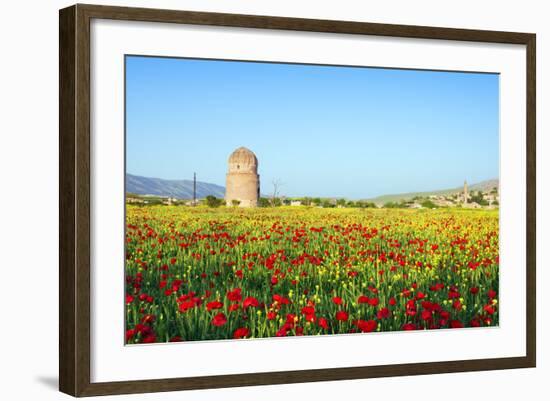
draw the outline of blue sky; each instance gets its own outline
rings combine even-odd
[[[271,193],[274,179],[282,181],[281,193],[288,196],[320,196],[356,199],[386,194],[451,188],[460,186],[466,178],[470,184],[499,176],[499,77],[495,74],[486,74],[245,62],[126,56],[126,125],[127,173],[169,179],[190,179],[195,171],[198,180],[224,186],[228,155],[237,147],[246,146],[258,156],[262,193]]]

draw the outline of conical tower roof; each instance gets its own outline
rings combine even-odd
[[[252,151],[245,147],[240,147],[233,151],[230,156],[228,160],[229,164],[240,164],[251,165],[258,166],[258,161],[256,155]]]

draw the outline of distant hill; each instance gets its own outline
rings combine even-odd
[[[366,200],[379,204],[383,204],[389,202],[397,202],[411,199],[415,197],[427,197],[433,195],[446,195],[464,191],[462,186],[455,188],[422,192],[418,192],[384,195]],[[499,184],[499,179],[491,179],[474,184],[468,186],[469,191],[489,191],[496,187],[498,188]]]
[[[179,199],[193,199],[193,180],[170,180],[138,176],[130,174],[126,174],[126,192],[141,195],[153,195],[165,197],[173,197]],[[225,195],[225,187],[214,184],[197,181],[196,186],[196,195],[198,199],[204,198],[210,194],[218,198],[223,198]]]

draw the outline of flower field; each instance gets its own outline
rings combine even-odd
[[[498,211],[449,209],[428,210],[384,209],[330,209],[294,207],[243,209],[170,206],[153,206],[143,207],[127,205],[126,256],[126,344],[181,341],[250,338],[492,326],[498,325],[499,235]]]

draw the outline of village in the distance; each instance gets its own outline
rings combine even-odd
[[[305,206],[323,208],[404,208],[416,209],[453,208],[484,209],[494,209],[499,207],[499,192],[497,180],[491,180],[482,185],[474,186],[474,190],[469,188],[466,181],[462,190],[433,191],[437,193],[420,193],[416,195],[405,194],[401,195],[391,195],[383,196],[369,200],[350,200],[343,198],[297,197],[287,197],[283,195],[271,194],[259,197],[258,207],[270,207],[289,206],[296,207]],[[225,205],[223,198],[210,195],[194,198],[181,198],[173,196],[166,196],[151,194],[137,194],[128,192],[126,196],[126,202],[130,204],[141,205],[192,206],[202,205],[216,207]]]

